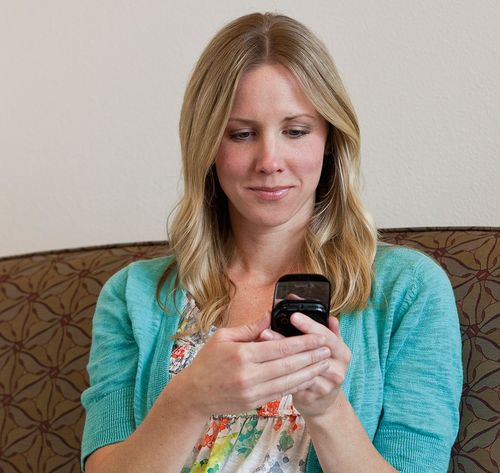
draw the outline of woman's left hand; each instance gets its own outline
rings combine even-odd
[[[341,390],[351,358],[351,352],[340,336],[338,319],[334,317],[329,317],[328,328],[307,316],[300,313],[294,313],[291,317],[292,324],[305,334],[322,334],[327,336],[327,344],[332,354],[329,360],[330,366],[320,375],[315,377],[312,385],[306,389],[293,394],[293,404],[305,419],[323,415],[331,408],[333,408]],[[268,329],[262,335],[262,339],[281,338],[281,335]]]

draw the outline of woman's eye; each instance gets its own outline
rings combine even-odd
[[[250,131],[240,131],[242,132],[238,132],[230,133],[230,138],[235,141],[245,141],[249,139],[252,135],[253,133]]]
[[[294,138],[298,138],[308,134],[309,132],[309,131],[301,129],[291,129],[286,131],[286,132],[290,137]]]
[[[229,133],[230,139],[234,141],[249,141],[257,134],[253,131],[249,130],[250,131],[241,131],[233,132]],[[291,138],[299,138],[310,133],[310,130],[300,129],[288,129],[283,131],[283,133]]]

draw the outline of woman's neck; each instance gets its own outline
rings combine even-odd
[[[229,276],[234,282],[247,280],[251,279],[255,285],[265,287],[275,283],[278,278],[283,274],[300,271],[302,264],[301,258],[305,229],[298,228],[251,229],[238,227],[233,229],[233,254],[230,261],[229,270]]]

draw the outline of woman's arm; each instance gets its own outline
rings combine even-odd
[[[260,333],[269,325],[269,316],[252,324],[218,330],[207,342],[190,365],[175,376],[162,392],[143,422],[127,439],[114,445],[102,448],[91,455],[86,464],[86,473],[140,472],[159,473],[179,472],[199,438],[206,423],[212,413],[236,413],[255,408],[286,393],[293,393],[301,389],[306,389],[329,365],[330,350],[325,347],[326,338],[322,335],[313,334],[287,339],[256,342]]]
[[[330,317],[329,324],[331,335],[329,347],[332,353],[332,358],[329,369],[324,372],[322,376],[317,378],[312,386],[294,396],[295,405],[304,418],[317,456],[324,473],[334,472],[343,473],[363,473],[367,471],[374,473],[387,473],[396,471],[378,452],[368,437],[362,425],[349,402],[344,395],[341,387],[351,359],[351,353],[340,337],[338,319]],[[294,324],[305,333],[323,332],[324,328],[318,324],[313,324],[311,319],[300,314],[294,314]]]
[[[363,473],[367,471],[375,473],[392,472],[396,471],[378,452],[368,437],[362,425],[349,402],[345,397],[341,387],[351,359],[351,353],[340,337],[337,318],[329,317],[329,330],[306,316],[298,313],[292,315],[292,322],[298,329],[307,334],[328,332],[328,346],[332,354],[329,364],[329,368],[320,376],[315,378],[311,386],[294,394],[294,405],[303,416],[323,472],[350,473]]]
[[[191,407],[182,393],[182,372],[176,376],[162,392],[141,425],[134,432],[130,437],[121,442],[101,448],[88,457],[85,466],[86,473],[95,473],[160,472],[164,473],[181,471],[185,460],[196,443],[208,418],[202,415]]]
[[[385,473],[397,471],[382,457],[368,437],[363,427],[349,402],[341,390],[336,400],[329,410],[321,416],[304,418],[322,469],[324,473],[334,472],[349,473],[364,473],[368,471],[372,473]]]
[[[447,471],[450,451],[458,429],[458,406],[460,398],[462,377],[460,333],[453,292],[444,271],[428,258],[420,258],[394,300],[403,301],[394,305],[392,323],[383,328],[391,338],[384,368],[383,405],[373,443],[368,437],[359,419],[341,390],[341,386],[350,361],[350,351],[339,336],[337,320],[331,319],[328,348],[333,352],[329,367],[309,388],[294,395],[294,404],[304,417],[320,464],[324,472],[387,471],[418,472],[422,471],[439,473]],[[327,328],[300,314],[294,314],[291,321],[304,333],[324,333]],[[280,337],[271,331],[272,338]],[[387,318],[380,316],[381,322]]]

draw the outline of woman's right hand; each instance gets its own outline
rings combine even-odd
[[[173,380],[182,396],[183,401],[205,418],[213,414],[234,414],[254,409],[268,402],[307,388],[314,383],[314,378],[328,368],[331,352],[326,346],[327,340],[323,335],[313,334],[268,341],[259,341],[259,334],[269,326],[269,314],[267,316],[251,324],[228,328],[222,328],[210,337],[189,366],[176,375]]]

